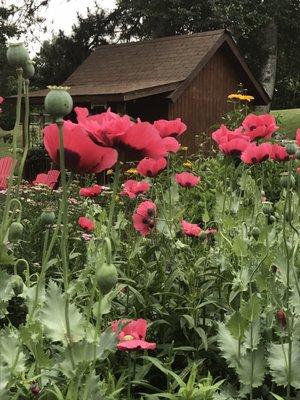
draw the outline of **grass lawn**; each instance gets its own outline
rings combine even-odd
[[[295,137],[296,129],[300,127],[300,108],[296,109],[274,110],[271,113],[277,117],[278,119],[279,124],[281,128],[281,130],[286,131],[287,134],[289,138],[294,139]]]

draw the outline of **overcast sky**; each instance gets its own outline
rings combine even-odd
[[[94,9],[95,0],[71,0],[67,2],[66,0],[50,0],[48,8],[45,13],[45,24],[48,30],[46,34],[38,34],[38,39],[36,43],[29,44],[31,54],[33,54],[38,51],[41,43],[45,40],[49,38],[55,33],[61,29],[68,35],[71,31],[72,25],[76,22],[76,18],[78,11],[81,15],[85,16],[87,7]],[[115,0],[96,0],[96,3],[102,7],[109,10],[114,8],[115,4]]]

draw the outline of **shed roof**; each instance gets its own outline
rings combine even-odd
[[[143,41],[120,44],[102,45],[95,50],[75,71],[63,84],[71,87],[70,94],[77,97],[98,95],[109,96],[111,100],[127,100],[170,91],[179,93],[184,83],[196,71],[201,69],[215,52],[226,40],[230,40],[230,35],[224,29],[188,35],[173,36]],[[267,103],[269,98],[256,80],[254,84]],[[32,97],[44,96],[48,91],[43,90],[32,93]],[[255,80],[252,74],[250,80]],[[241,57],[236,53],[234,57]],[[251,73],[247,69],[247,74]]]

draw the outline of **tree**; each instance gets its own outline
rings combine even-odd
[[[113,33],[113,29],[109,21],[109,17],[105,11],[98,6],[94,12],[88,9],[87,16],[84,18],[79,15],[77,17],[77,22],[73,26],[71,35],[67,36],[61,31],[50,41],[45,41],[42,46],[40,51],[35,59],[37,72],[32,83],[38,88],[44,88],[50,84],[58,85],[63,83],[68,76],[82,63],[95,48],[101,44],[107,44],[109,39]]]

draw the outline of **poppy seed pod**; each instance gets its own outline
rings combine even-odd
[[[22,235],[24,229],[23,225],[19,222],[13,222],[10,226],[8,232],[8,239],[10,242],[14,242],[20,239]]]
[[[54,223],[55,219],[55,215],[54,211],[48,210],[44,210],[46,211],[43,211],[40,217],[41,221],[42,224],[47,225],[52,225]]]
[[[29,55],[26,49],[23,44],[24,43],[16,43],[14,44],[10,44],[7,51],[7,59],[10,66],[17,68],[24,68],[25,65],[29,59]]]
[[[118,280],[118,276],[116,267],[112,264],[108,264],[104,263],[98,269],[96,273],[96,277],[98,286],[103,295],[105,295],[111,291],[115,286]]]
[[[68,87],[47,86],[50,90],[45,99],[44,104],[46,112],[55,118],[62,118],[70,113],[73,107],[73,101],[71,95],[67,91]]]
[[[294,155],[296,153],[297,149],[297,148],[294,141],[292,141],[285,144],[285,146],[286,150],[289,155]]]
[[[34,62],[30,60],[29,60],[24,64],[23,69],[23,77],[26,79],[31,79],[34,75],[35,73]]]

